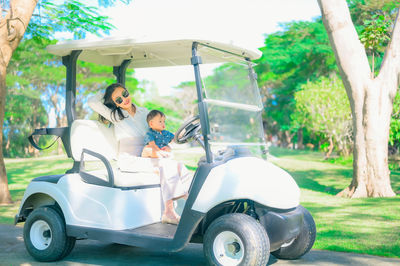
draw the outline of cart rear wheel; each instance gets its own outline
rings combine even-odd
[[[211,223],[205,234],[204,241],[204,254],[210,264],[215,265],[266,265],[268,261],[270,248],[269,241],[266,231],[264,229],[256,220],[249,216],[244,214],[235,213],[221,216]]]
[[[301,230],[299,235],[294,239],[285,244],[279,249],[271,253],[276,257],[280,259],[288,259],[293,260],[299,258],[308,252],[312,247],[314,243],[316,236],[316,228],[314,220],[310,213],[304,207],[300,206],[302,210],[303,214],[303,222]]]
[[[54,209],[50,207],[40,207],[32,212],[27,219],[24,226],[24,240],[27,251],[38,261],[55,261],[61,259],[69,254],[72,250],[75,244],[75,238],[66,236],[65,225],[63,217]]]

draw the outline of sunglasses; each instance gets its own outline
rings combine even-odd
[[[122,93],[122,97],[125,98],[127,98],[129,96],[129,92],[126,90],[125,89]],[[122,104],[123,100],[120,96],[116,98],[115,101],[117,104]]]

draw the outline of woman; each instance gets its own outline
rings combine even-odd
[[[144,145],[144,137],[149,128],[146,119],[148,112],[146,108],[140,107],[133,104],[127,90],[122,84],[115,83],[108,86],[104,94],[99,93],[88,100],[89,106],[100,115],[101,122],[110,123],[114,125],[115,136],[119,143],[119,155],[141,156],[140,155]],[[169,159],[150,159],[160,175],[161,190],[164,203],[164,211],[162,217],[162,222],[167,223],[178,224],[180,219],[179,215],[174,211],[173,201],[180,198],[187,197],[188,190],[190,183],[189,174],[186,168],[182,163]]]

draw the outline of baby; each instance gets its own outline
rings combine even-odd
[[[174,134],[166,130],[165,129],[165,114],[158,110],[153,110],[148,113],[147,118],[147,122],[150,128],[146,135],[144,140],[146,145],[143,150],[142,157],[159,158],[171,157],[171,149],[168,144],[173,140]]]

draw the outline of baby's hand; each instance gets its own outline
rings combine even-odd
[[[162,151],[171,152],[171,148],[169,146],[165,146],[161,148]]]

